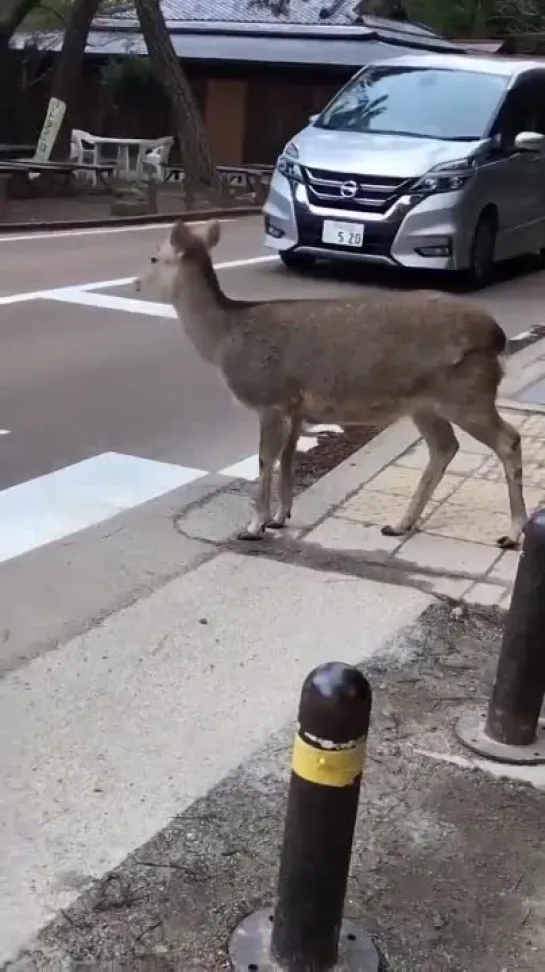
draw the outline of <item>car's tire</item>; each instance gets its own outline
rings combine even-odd
[[[489,211],[481,214],[474,231],[470,252],[470,267],[462,273],[463,281],[468,290],[477,290],[483,288],[490,283],[493,273],[495,262],[495,248],[497,232],[497,222],[493,213]]]
[[[281,260],[288,269],[301,272],[308,271],[314,266],[315,258],[309,254],[299,253],[292,251],[280,251],[279,254]]]

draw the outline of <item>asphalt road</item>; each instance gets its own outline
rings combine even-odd
[[[178,543],[162,537],[163,521],[151,518],[155,502],[161,518],[203,498],[211,488],[225,488],[236,479],[250,484],[254,477],[258,427],[254,417],[235,402],[215,372],[198,358],[170,309],[142,302],[127,280],[140,272],[167,231],[163,226],[137,229],[82,231],[0,239],[0,523],[0,619],[10,633],[0,654],[0,666],[14,663],[69,632],[82,629],[100,614],[117,608],[146,583],[150,585],[185,561]],[[215,255],[223,287],[233,296],[270,297],[337,294],[380,286],[413,287],[438,281],[406,280],[359,268],[326,268],[314,277],[300,278],[287,272],[261,245],[261,222],[257,217],[224,222],[223,236]],[[477,297],[492,309],[510,337],[542,322],[545,273],[504,273],[501,281]],[[131,520],[130,539],[120,540],[111,557],[122,566],[112,582],[94,545],[115,516]],[[144,541],[139,532],[148,515],[151,525]],[[96,577],[89,566],[95,556]],[[154,538],[157,523],[161,539]]]

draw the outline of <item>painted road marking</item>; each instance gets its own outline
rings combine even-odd
[[[255,454],[226,467],[218,472],[219,475],[229,478],[242,479],[252,483],[259,477],[259,468],[258,455]]]
[[[277,256],[270,254],[264,254],[257,257],[244,258],[228,261],[223,261],[214,265],[216,270],[223,270],[234,269],[243,266],[269,262],[278,262]],[[132,284],[137,278],[133,276],[106,281],[93,282],[88,284],[77,285],[71,288],[86,291],[90,291],[115,288]],[[58,289],[62,291],[63,287]]]
[[[0,493],[0,563],[99,523],[109,518],[208,475],[206,471],[113,452],[109,452],[94,457],[7,489]]]
[[[210,470],[199,469],[112,452],[96,456],[17,485],[0,492],[0,563],[50,543],[58,541],[173,490],[212,474]],[[250,456],[222,469],[216,474],[226,478],[255,482],[259,474],[258,454]],[[299,438],[297,452],[307,452],[319,445],[317,436],[304,435]],[[0,436],[10,434],[9,430],[0,428]]]
[[[57,291],[48,292],[47,299],[61,302],[93,307],[108,310],[113,310],[176,319],[177,315],[173,305],[106,294],[90,292],[75,288],[64,288]]]
[[[110,234],[136,232],[163,229],[168,229],[172,222],[154,223],[123,226],[83,227],[75,229],[52,230],[47,232],[31,231],[21,234],[7,234],[0,237],[0,243],[15,242],[22,242],[55,238],[73,237]],[[235,222],[235,218],[219,219],[220,223]],[[204,224],[204,220],[192,222],[193,226]]]
[[[52,288],[40,291],[12,294],[0,297],[0,306],[25,302],[40,299],[63,299],[59,296],[65,291],[89,291],[113,288],[128,285],[134,282],[137,277],[127,277],[125,278],[115,278],[110,280],[87,283],[75,285],[64,288]],[[278,257],[274,255],[263,255],[257,257],[253,257],[221,262],[215,265],[215,270],[227,270],[249,265],[270,262],[278,262]]]

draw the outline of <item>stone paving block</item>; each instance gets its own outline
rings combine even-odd
[[[497,561],[490,572],[487,579],[509,586],[513,584],[518,567],[520,556],[520,551],[513,550],[504,552]]]
[[[498,585],[486,583],[477,583],[464,595],[464,599],[467,603],[474,604],[478,604],[488,606],[494,606],[499,605],[504,598],[506,593],[504,588]]]
[[[472,542],[494,546],[499,537],[505,535],[509,527],[509,520],[507,508],[500,512],[492,510],[487,513],[483,511],[476,512],[473,507],[450,502],[445,502],[429,516],[425,524],[425,532],[441,536],[464,539],[470,539]]]
[[[490,455],[490,448],[483,443],[475,439],[467,433],[457,427],[454,428],[455,434],[460,446],[461,451],[473,453],[481,455]]]
[[[545,441],[545,415],[541,414],[530,414],[522,424],[522,435],[534,438],[539,438]]]
[[[503,419],[510,424],[521,431],[525,426],[528,421],[529,413],[521,410],[517,410],[501,409],[500,413]]]
[[[368,490],[379,491],[409,498],[413,495],[418,485],[421,475],[418,470],[393,465],[388,467],[367,483],[365,488]],[[433,495],[434,499],[438,501],[446,499],[464,480],[454,475],[446,474]]]
[[[450,497],[451,502],[465,506],[470,509],[494,512],[508,512],[508,494],[505,482],[490,482],[480,479],[466,479],[462,484]],[[524,490],[527,505],[529,510],[534,510],[540,503],[544,492],[535,488],[529,487]]]
[[[363,488],[337,511],[337,515],[358,521],[364,525],[377,525],[381,526],[392,523],[399,519],[404,511],[406,502],[404,498],[394,494],[374,491],[367,488]],[[440,504],[432,499],[424,513],[423,521]]]
[[[522,444],[523,456],[526,461],[542,465],[545,465],[545,440],[540,437],[522,435]]]
[[[448,578],[448,574],[462,572],[470,575],[465,585],[467,590],[471,584],[471,579],[480,580],[489,570],[498,558],[500,553],[499,548],[494,548],[464,540],[436,536],[426,533],[421,533],[408,538],[394,558],[397,560],[411,562],[420,567],[441,571]]]
[[[398,549],[403,541],[402,537],[388,537],[381,534],[379,526],[375,525],[367,526],[355,521],[336,516],[331,516],[306,536],[305,542],[317,543],[326,548],[334,550],[361,551],[369,554],[376,553],[390,553]]]
[[[460,450],[449,465],[448,470],[449,474],[462,475],[467,475],[476,471],[486,461],[486,457],[481,453]],[[420,443],[404,455],[400,457],[396,464],[397,466],[417,469],[422,471],[428,463],[429,457],[429,453],[427,447],[424,443]]]
[[[540,450],[543,455],[543,459],[536,459],[536,455],[531,450],[527,448],[528,442],[533,443],[534,440],[525,440],[523,451],[523,471],[525,484],[545,492],[545,449],[542,445]],[[490,458],[485,461],[474,474],[477,479],[483,479],[492,482],[502,482],[505,478],[503,468],[498,459],[494,458]]]

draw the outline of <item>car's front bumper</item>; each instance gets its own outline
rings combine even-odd
[[[464,269],[469,265],[470,240],[454,219],[459,209],[460,193],[443,193],[426,197],[416,202],[409,196],[403,196],[384,214],[355,211],[340,211],[310,204],[305,184],[292,182],[275,170],[264,209],[266,245],[278,251],[288,250],[325,259],[351,260],[417,269],[441,270]],[[323,245],[322,240],[322,228],[324,219],[363,223],[365,228],[362,246],[358,248]]]

